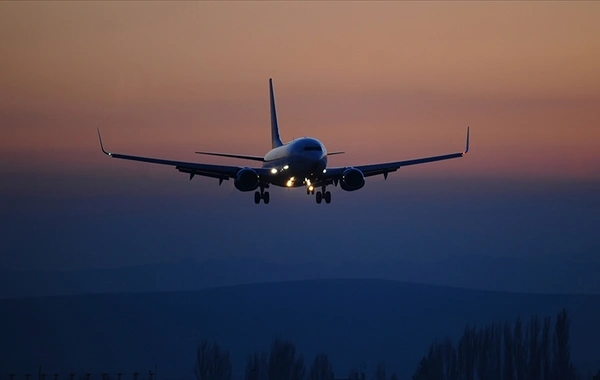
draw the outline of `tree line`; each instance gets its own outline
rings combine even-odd
[[[558,313],[554,325],[549,316],[542,320],[535,314],[525,325],[519,316],[514,322],[494,323],[479,328],[467,325],[456,347],[448,337],[441,342],[433,341],[426,356],[423,356],[412,379],[417,380],[483,380],[573,380],[586,379],[577,370],[571,360],[570,331],[570,319],[565,308]],[[600,371],[594,377],[588,376],[589,379],[600,380]]]
[[[600,380],[600,371],[594,376],[581,376],[571,361],[570,330],[570,319],[565,308],[558,313],[554,325],[549,316],[542,320],[537,316],[533,316],[525,325],[519,316],[514,323],[495,323],[480,327],[467,325],[456,347],[448,337],[440,342],[434,340],[427,353],[418,364],[411,380],[581,380],[585,379]],[[333,366],[325,352],[317,354],[307,366],[304,356],[298,352],[292,342],[276,337],[272,342],[269,352],[255,351],[247,357],[244,380],[332,380],[334,376]],[[197,380],[232,380],[232,364],[229,352],[216,343],[203,340],[197,349],[197,356],[194,371]],[[400,380],[395,373],[387,375],[385,362],[380,361],[368,380]],[[351,380],[367,380],[363,370],[353,369],[344,378]]]

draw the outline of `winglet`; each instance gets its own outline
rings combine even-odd
[[[469,150],[469,127],[467,127],[467,131],[466,144],[465,151],[463,153],[464,156]]]
[[[97,128],[99,140],[102,152],[107,155],[110,156],[112,156],[112,153],[108,152],[104,149],[103,144],[100,133],[99,128]]]

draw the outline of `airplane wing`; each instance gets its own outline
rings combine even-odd
[[[98,135],[102,152],[110,157],[120,159],[131,160],[156,164],[161,164],[175,167],[178,171],[189,174],[190,180],[196,175],[197,175],[219,179],[219,184],[221,184],[223,180],[229,180],[229,178],[235,177],[237,173],[243,167],[235,166],[230,166],[206,164],[178,161],[147,157],[136,156],[109,152],[105,150],[103,144],[99,129],[98,130]],[[252,168],[260,175],[258,176],[268,177],[268,170],[261,168]]]
[[[387,179],[388,173],[393,172],[400,168],[400,167],[426,163],[457,158],[465,156],[469,149],[469,128],[467,128],[466,145],[465,150],[462,152],[420,158],[393,162],[356,166],[352,166],[353,168],[358,169],[363,173],[364,177],[367,177],[382,174]],[[348,167],[338,167],[334,168],[327,168],[324,179],[328,183],[336,182],[342,177],[343,173]]]
[[[234,154],[222,153],[209,152],[197,151],[196,154],[210,155],[215,156],[225,157],[232,158],[244,159],[256,161],[264,162],[264,157],[259,156],[245,155]]]

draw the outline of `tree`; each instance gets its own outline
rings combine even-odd
[[[427,358],[428,368],[428,378],[437,379],[442,379],[444,371],[443,362],[443,355],[442,346],[435,341],[431,345],[428,354]]]
[[[245,374],[245,380],[268,380],[268,354],[264,352],[260,353],[256,352],[248,356]]]
[[[526,340],[528,348],[528,362],[527,366],[528,370],[528,379],[533,380],[541,380],[542,372],[541,354],[539,338],[540,340],[540,324],[538,316],[532,316],[526,330]]]
[[[296,348],[290,341],[282,339],[278,337],[273,340],[269,357],[268,374],[268,380],[303,380],[305,375],[305,366],[303,357],[300,355],[296,358]]]
[[[351,369],[348,375],[348,380],[360,380],[360,378],[359,373],[357,369]]]
[[[551,317],[546,317],[543,324],[541,336],[540,348],[540,352],[542,372],[542,379],[551,379],[551,321]]]
[[[555,329],[553,341],[553,379],[567,380],[572,378],[573,376],[572,368],[570,358],[570,351],[569,334],[570,320],[565,309],[562,309],[558,315],[555,324]]]
[[[551,318],[547,317],[542,321],[536,316],[532,317],[525,327],[518,316],[513,327],[510,322],[494,323],[479,329],[466,325],[464,332],[458,343],[457,351],[452,347],[452,342],[448,339],[441,343],[434,342],[429,348],[427,355],[421,359],[411,379],[416,380],[473,380],[477,379],[496,380],[578,380],[583,378],[571,362],[570,357],[569,328],[570,321],[565,308],[559,313],[552,336]],[[599,372],[593,380],[600,380],[600,370]]]
[[[429,367],[427,357],[424,356],[419,363],[419,364],[415,373],[412,377],[412,380],[428,380],[429,378]]]
[[[311,366],[308,377],[308,380],[331,380],[333,376],[333,367],[326,354],[321,353],[317,354]]]
[[[503,377],[504,380],[515,380],[515,371],[513,349],[514,349],[512,331],[510,323],[506,322],[504,326],[504,334],[503,332],[504,340],[504,354]]]
[[[474,380],[475,368],[477,358],[476,353],[476,326],[470,327],[467,324],[458,345],[458,370],[464,380]]]
[[[203,340],[197,348],[197,354],[196,365],[194,370],[197,380],[231,380],[232,372],[232,366],[229,352],[223,349],[216,343],[210,343],[206,340]]]
[[[490,336],[489,327],[484,329],[480,329],[477,333],[476,346],[477,356],[476,369],[477,377],[480,379],[489,379],[491,374],[490,371]]]
[[[513,341],[513,349],[514,361],[516,372],[516,380],[525,380],[527,375],[527,356],[526,345],[523,338],[522,323],[520,317],[517,317],[515,324],[514,330]]]
[[[502,358],[502,346],[503,324],[500,322],[494,324],[492,341],[493,345],[493,357],[492,364],[493,380],[502,380],[502,369],[503,365]]]
[[[451,338],[446,338],[443,343],[443,361],[444,375],[446,380],[458,380],[458,365],[457,352],[452,343]]]
[[[377,365],[374,376],[374,380],[386,380],[386,367],[384,362],[380,361]]]

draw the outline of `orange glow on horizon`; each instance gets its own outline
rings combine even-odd
[[[192,2],[170,3],[4,2],[0,4],[0,21],[5,28],[0,43],[4,48],[0,94],[0,170],[32,172],[39,170],[72,172],[82,170],[107,172],[122,167],[166,173],[152,165],[111,160],[100,152],[95,128],[101,128],[106,149],[116,152],[212,163],[234,163],[240,161],[194,155],[200,149],[246,154],[264,154],[269,148],[268,78],[273,77],[282,140],[313,135],[331,150],[345,150],[346,154],[329,158],[329,165],[364,164],[464,151],[465,127],[471,126],[470,152],[460,159],[399,170],[400,175],[507,176],[525,178],[600,179],[597,164],[600,160],[600,76],[596,75],[600,58],[600,4],[592,2],[560,3],[430,3],[426,2],[338,3],[234,3]]]

